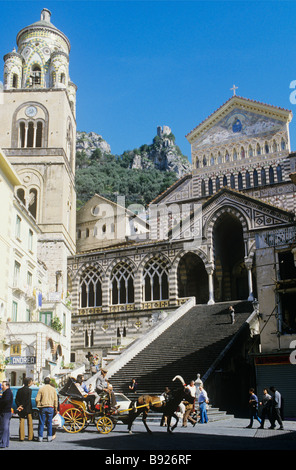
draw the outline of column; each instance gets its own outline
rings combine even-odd
[[[253,301],[254,299],[253,293],[253,289],[252,270],[252,260],[248,258],[245,258],[245,265],[247,270],[248,280],[248,290],[249,292],[248,301]]]
[[[213,264],[209,264],[205,266],[208,275],[209,293],[209,298],[208,305],[210,305],[215,304],[214,295],[213,275],[214,271],[214,266]]]

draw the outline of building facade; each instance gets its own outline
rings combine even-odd
[[[43,354],[36,373],[41,380],[44,373],[48,375],[52,367],[47,367],[45,361],[50,359],[51,365],[62,362],[66,364],[70,363],[71,343],[71,310],[68,296],[67,257],[75,253],[76,237],[75,151],[76,133],[76,86],[71,82],[69,74],[69,63],[70,43],[67,37],[51,23],[51,15],[48,9],[42,9],[40,20],[22,29],[17,35],[16,40],[17,48],[4,56],[4,87],[0,112],[1,128],[7,130],[0,135],[0,144],[9,162],[18,176],[20,182],[16,190],[15,210],[19,210],[36,228],[36,256],[37,264],[33,266],[37,273],[46,272],[47,282],[46,292],[42,292],[42,303],[38,309],[38,317],[30,319],[30,334],[34,331],[32,320],[45,323],[50,329],[53,321],[58,322],[62,332],[52,342],[49,330],[34,351],[43,351],[49,348],[50,356]],[[18,307],[17,321],[24,321],[29,314],[23,297]],[[39,281],[35,275],[37,285],[33,286],[37,290]],[[48,341],[52,343],[51,348],[47,347]]]
[[[279,330],[279,320],[282,328],[285,322],[279,314],[283,299],[277,297],[275,281],[280,275],[281,255],[277,246],[271,247],[273,263],[267,261],[267,249],[262,243],[268,233],[271,238],[295,233],[295,185],[289,176],[295,167],[295,156],[290,152],[289,123],[292,118],[291,111],[234,96],[186,136],[192,147],[193,172],[179,180],[151,203],[146,213],[150,231],[135,239],[127,235],[118,245],[97,239],[90,248],[83,239],[79,239],[79,252],[68,260],[69,275],[71,279],[73,308],[72,319],[74,330],[72,342],[73,352],[84,356],[88,349],[101,354],[117,342],[127,344],[149,330],[156,320],[174,310],[189,298],[194,297],[198,305],[237,300],[259,300],[260,312],[264,312],[261,350],[269,354],[277,349],[271,330],[281,331],[287,349],[296,331],[290,330],[292,336],[286,337],[287,329]],[[289,302],[285,319],[292,323],[295,316]]]

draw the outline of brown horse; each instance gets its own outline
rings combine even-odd
[[[128,431],[131,433],[132,424],[137,417],[142,414],[142,421],[148,433],[152,433],[148,426],[146,421],[149,410],[152,410],[161,413],[167,417],[167,430],[170,434],[178,423],[178,416],[175,414],[181,401],[184,399],[190,403],[194,403],[194,397],[192,397],[189,391],[186,387],[183,378],[180,376],[176,376],[173,380],[179,379],[182,386],[172,391],[172,396],[166,403],[160,396],[142,395],[136,401],[131,404],[131,408],[129,412]],[[170,427],[172,416],[176,419],[174,426]]]

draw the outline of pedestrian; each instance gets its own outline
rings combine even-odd
[[[8,381],[2,381],[2,395],[0,398],[0,448],[4,448],[9,447],[10,433],[10,423],[12,415],[13,394],[10,388],[10,385]]]
[[[235,322],[235,311],[233,306],[230,306],[229,309],[230,320],[231,324],[234,324]]]
[[[198,402],[200,414],[200,418],[199,423],[204,424],[204,423],[208,423],[207,406],[207,405],[209,402],[209,401],[207,393],[204,388],[203,385],[200,385],[199,390],[200,392],[198,398]]]
[[[52,441],[53,437],[52,426],[52,420],[53,416],[57,413],[58,409],[58,402],[57,393],[54,387],[50,383],[50,378],[46,377],[44,380],[44,386],[40,388],[37,394],[36,399],[36,404],[39,410],[38,440],[39,442],[43,442],[43,437],[45,422],[47,423],[47,435],[48,441]]]
[[[264,425],[266,418],[269,419],[271,425],[271,412],[272,398],[270,394],[269,395],[268,390],[269,389],[265,388],[263,390],[263,397],[262,402],[260,402],[261,407],[262,405],[261,419],[261,423],[260,428],[263,429],[264,429]]]
[[[15,400],[19,417],[19,440],[24,442],[25,436],[25,422],[27,419],[28,439],[31,442],[34,438],[33,428],[32,409],[32,391],[30,387],[33,383],[32,378],[25,377],[23,381],[23,386],[17,392]]]
[[[129,386],[129,390],[130,390],[135,393],[137,393],[137,390],[138,384],[136,380],[136,378],[132,378],[132,379]]]
[[[272,398],[271,419],[271,424],[270,429],[274,429],[275,427],[276,420],[279,424],[279,429],[283,430],[284,429],[282,420],[281,411],[283,402],[282,397],[279,391],[278,392],[274,386],[270,387],[270,389],[272,394]]]
[[[249,402],[250,418],[250,422],[247,428],[252,428],[254,419],[256,419],[261,425],[261,420],[258,415],[258,411],[259,401],[257,395],[253,392],[255,392],[254,388],[250,388],[249,391]]]

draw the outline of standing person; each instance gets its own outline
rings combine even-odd
[[[36,403],[39,410],[38,442],[42,442],[45,422],[47,422],[47,435],[48,441],[52,441],[53,436],[52,427],[52,420],[53,416],[57,413],[58,409],[58,402],[57,393],[54,387],[50,383],[50,378],[46,377],[44,380],[44,386],[40,388],[37,394],[36,399]]]
[[[264,389],[263,390],[263,398],[261,403],[259,404],[262,405],[261,422],[260,429],[263,429],[266,418],[268,418],[271,424],[271,412],[272,398],[270,394],[268,393],[268,389],[266,388]]]
[[[134,391],[132,392],[137,393],[137,389],[138,385],[136,379],[137,378],[132,378],[132,382],[131,380],[129,387],[129,390]]]
[[[281,414],[282,401],[282,397],[279,391],[278,392],[274,386],[273,386],[269,388],[272,394],[272,401],[271,420],[271,424],[270,429],[274,429],[275,427],[275,422],[278,421],[280,428],[278,429],[284,430]]]
[[[9,447],[10,433],[10,422],[12,415],[13,395],[8,381],[2,381],[2,395],[0,398],[0,448]]]
[[[234,324],[235,322],[235,311],[233,306],[230,306],[229,309],[230,320],[231,324]]]
[[[33,379],[25,377],[23,382],[23,386],[17,392],[15,400],[17,406],[17,410],[19,415],[19,440],[24,442],[25,436],[25,420],[27,419],[28,436],[28,440],[31,441],[34,439],[33,427],[32,410],[32,402],[31,398],[32,394],[31,386],[33,383]]]
[[[207,409],[207,403],[209,403],[209,401],[207,393],[201,384],[199,388],[200,393],[199,394],[198,401],[200,413],[200,419],[199,423],[203,424],[208,422]]]
[[[261,425],[261,420],[258,415],[258,407],[259,403],[258,398],[255,394],[254,388],[250,388],[249,391],[249,402],[250,418],[250,422],[247,428],[252,428],[253,422],[255,418]]]

